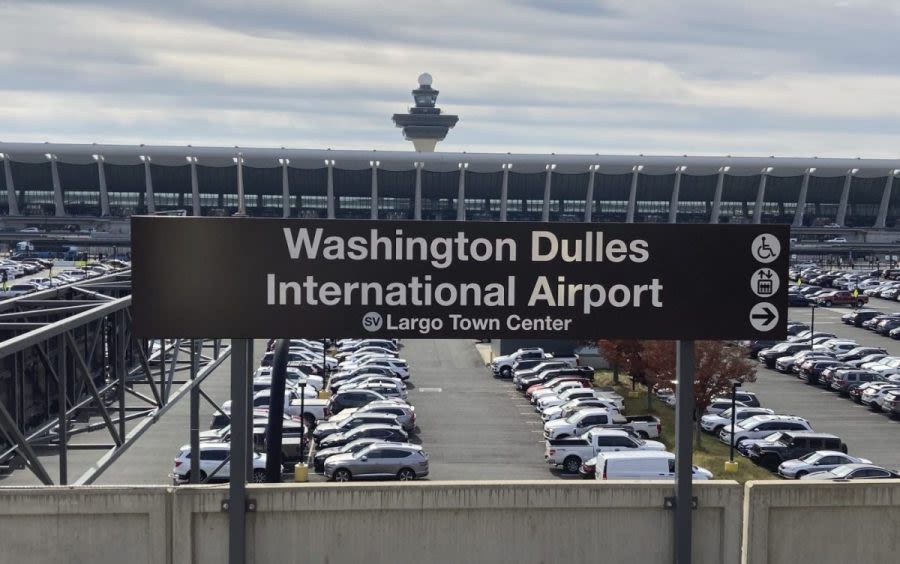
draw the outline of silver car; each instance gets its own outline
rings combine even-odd
[[[374,444],[355,453],[339,454],[326,458],[324,472],[329,480],[344,482],[357,478],[395,478],[406,481],[427,476],[429,471],[427,454],[423,451],[421,446],[407,443],[394,443],[390,444]]]
[[[830,471],[844,464],[871,464],[869,460],[848,455],[838,451],[814,451],[800,458],[786,461],[780,464],[776,472],[783,477],[790,479],[799,479],[808,474],[818,472],[825,472]]]
[[[416,430],[416,414],[413,406],[393,400],[385,400],[372,402],[358,409],[357,413],[362,412],[369,412],[384,413],[393,415],[397,418],[397,422],[408,434]]]

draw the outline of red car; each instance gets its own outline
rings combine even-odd
[[[854,296],[852,292],[848,291],[834,291],[816,297],[816,304],[828,307],[835,305],[848,305],[860,307],[868,302],[868,297],[857,291],[858,296]]]

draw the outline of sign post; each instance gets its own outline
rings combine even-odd
[[[132,218],[134,334],[139,337],[232,338],[232,474],[229,503],[232,563],[243,562],[248,445],[247,410],[250,339],[275,337],[320,338],[322,334],[347,337],[442,338],[551,338],[677,339],[676,484],[673,501],[676,563],[691,562],[693,382],[695,340],[782,338],[786,335],[789,225],[716,225],[380,221],[142,216]]]

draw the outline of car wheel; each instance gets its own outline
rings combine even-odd
[[[804,471],[801,470],[796,473],[795,476],[796,479],[799,479],[804,476],[808,474],[808,472]]]
[[[724,425],[718,425],[720,426],[716,426],[713,430],[713,434],[716,436],[718,436],[724,427]]]
[[[408,481],[415,480],[416,476],[414,471],[408,468],[404,468],[399,471],[397,476],[400,481]]]
[[[649,439],[649,435],[644,431],[638,431],[638,436],[642,439],[646,440]]]
[[[337,482],[346,482],[350,481],[352,477],[350,472],[345,469],[339,469],[333,473],[333,480]]]
[[[832,302],[829,300],[827,300],[824,302],[824,306],[829,307],[833,306],[832,305]]]
[[[315,427],[316,423],[315,417],[311,414],[308,413],[303,415],[303,419],[306,433],[308,434],[311,429]]]
[[[507,366],[505,366],[500,369],[500,375],[504,378],[509,378],[511,374],[511,368]]]
[[[201,470],[199,474],[200,479],[201,483],[205,483],[207,480],[207,473]]]
[[[856,306],[859,308],[864,307],[862,306],[866,303],[864,301],[860,300],[859,299],[856,303]]]
[[[582,462],[577,456],[569,456],[564,460],[563,467],[566,472],[571,473],[577,473],[580,469]]]
[[[265,470],[258,469],[253,471],[251,482],[254,483],[265,483],[267,478]]]

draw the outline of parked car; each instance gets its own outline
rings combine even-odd
[[[402,481],[412,480],[427,476],[429,472],[428,457],[421,446],[410,444],[384,444],[376,443],[353,453],[337,454],[326,459],[324,466],[324,472],[327,478],[340,482],[363,478],[396,478]]]
[[[393,415],[383,413],[363,412],[357,412],[344,416],[345,411],[324,422],[319,424],[311,435],[318,445],[324,438],[337,433],[345,433],[364,424],[379,424],[400,426],[397,418]]]
[[[313,460],[313,466],[315,471],[320,472],[324,472],[325,461],[331,456],[339,454],[355,453],[375,443],[385,443],[381,439],[371,438],[361,438],[350,442],[342,446],[316,450]]]
[[[787,460],[795,459],[818,450],[829,450],[847,453],[847,447],[838,436],[831,434],[818,433],[805,431],[797,432],[789,431],[782,433],[778,440],[770,442],[757,442],[748,448],[747,455],[752,461],[769,470],[775,471],[781,463]]]
[[[872,464],[869,460],[852,456],[838,451],[821,450],[810,452],[799,458],[782,462],[778,467],[777,474],[787,479],[799,479],[811,473],[829,471],[846,464]]]
[[[788,415],[758,415],[747,419],[732,428],[730,424],[725,426],[720,432],[719,439],[726,444],[730,444],[732,435],[734,433],[734,443],[738,444],[745,440],[763,438],[777,431],[812,431],[812,428],[806,419],[800,417]]]
[[[597,454],[595,476],[599,480],[670,480],[675,478],[675,454],[666,452],[646,451],[642,452],[611,452]],[[711,480],[713,476],[709,470],[693,465],[693,480]]]
[[[850,390],[866,382],[872,382],[883,381],[884,377],[874,372],[858,369],[843,369],[836,372],[835,376],[831,379],[830,388],[835,391],[839,392],[840,396],[845,396],[849,395]]]
[[[636,451],[642,450],[665,451],[665,446],[662,442],[639,439],[632,432],[622,429],[614,429],[592,428],[577,438],[571,438],[545,441],[545,461],[552,466],[561,466],[566,472],[575,473],[579,471],[583,461],[594,457],[601,452]]]
[[[811,349],[810,345],[807,338],[807,342],[797,341],[799,342],[786,342],[780,343],[770,348],[761,350],[757,356],[760,362],[764,363],[767,368],[774,368],[777,359],[784,356],[789,356],[801,351]]]
[[[200,442],[200,480],[205,481],[228,481],[230,477],[230,442]],[[191,451],[190,445],[183,445],[174,461],[175,467],[170,475],[175,483],[183,483],[189,481],[192,461],[190,457]],[[253,452],[252,457],[252,472],[249,477],[252,482],[265,482],[266,476],[266,460],[264,455]]]
[[[492,372],[495,377],[512,378],[513,367],[516,361],[530,359],[550,359],[551,355],[547,354],[540,348],[521,348],[511,354],[495,357],[492,361],[490,366]]]
[[[407,442],[409,436],[399,425],[367,424],[359,426],[344,433],[335,433],[323,439],[319,444],[323,448],[328,448],[341,446],[359,438],[377,438],[391,442]]]
[[[701,427],[703,430],[717,435],[726,425],[730,425],[731,421],[731,407],[717,414],[706,414],[701,417]],[[757,407],[742,407],[735,408],[735,421],[739,422],[757,415],[769,415],[774,414],[774,410]]]
[[[361,389],[351,389],[340,391],[331,397],[328,404],[329,413],[336,414],[345,409],[351,407],[360,407],[374,401],[388,399],[383,395],[373,390]]]
[[[716,415],[732,407],[732,401],[728,398],[714,398],[707,407],[704,413],[706,415]],[[737,407],[751,407],[746,404],[737,400],[734,405]]]
[[[898,472],[890,470],[870,464],[845,464],[828,471],[810,473],[799,479],[808,480],[827,480],[842,481],[858,479],[895,479],[900,478]]]

